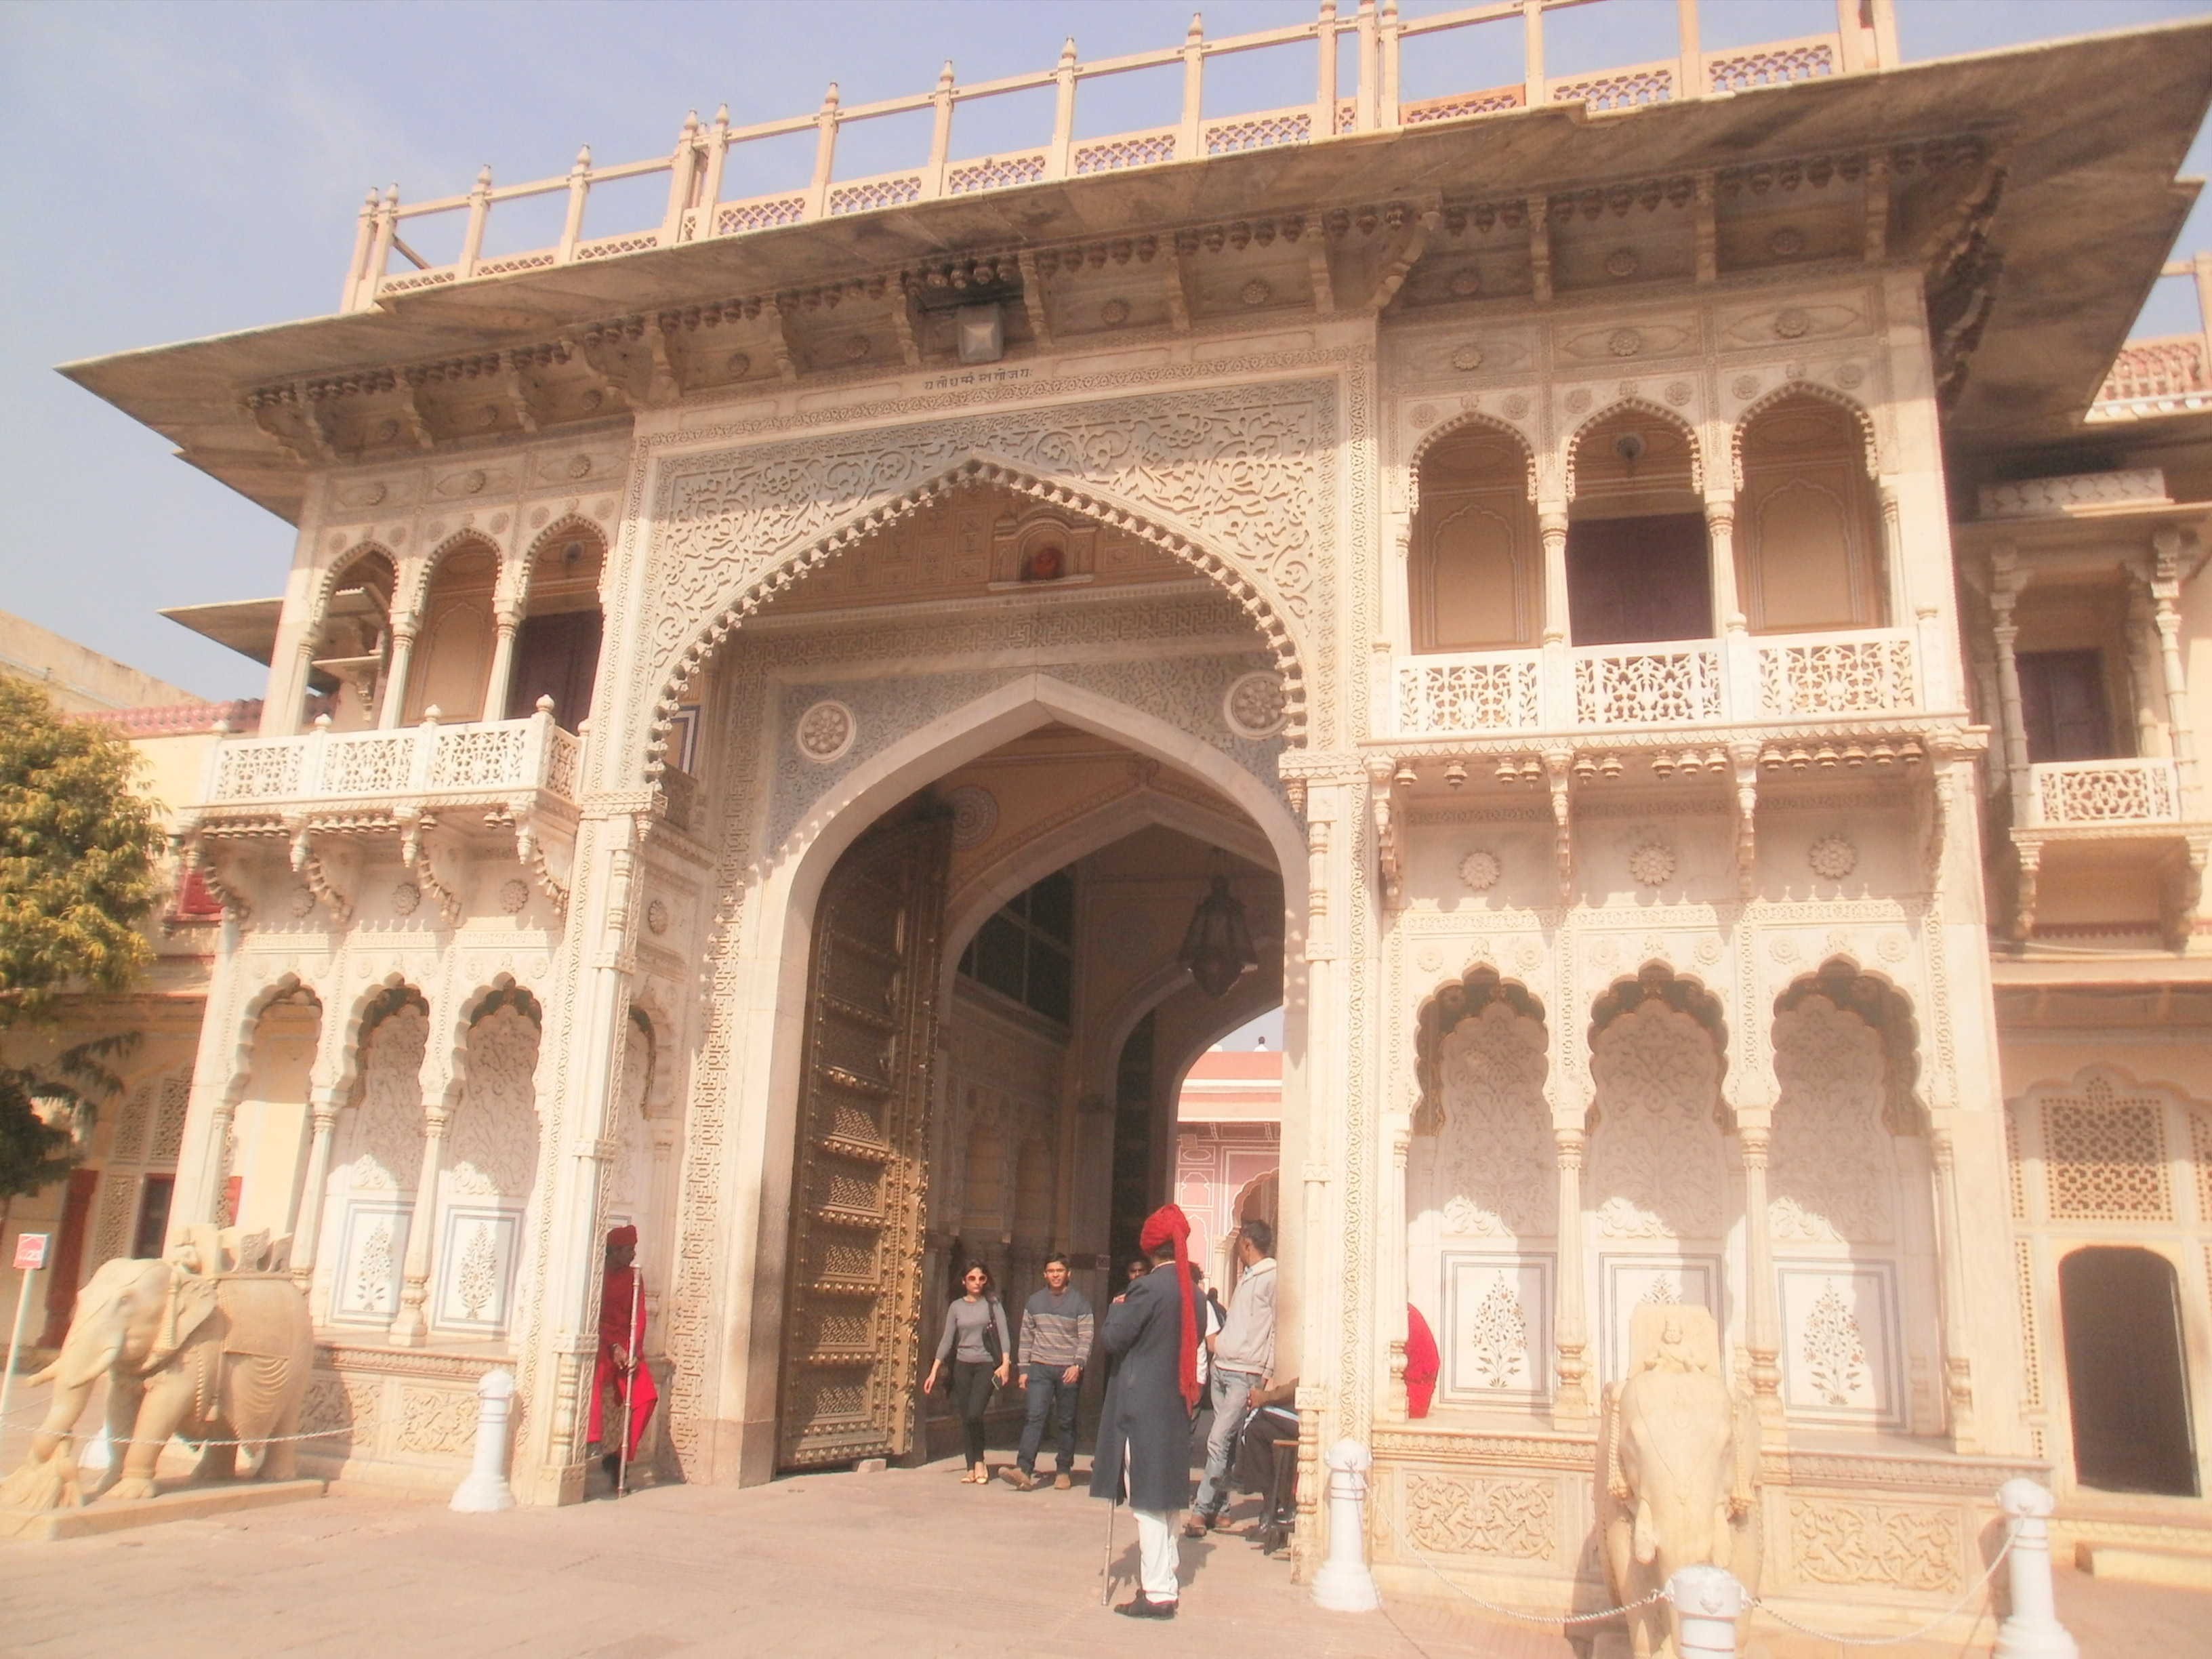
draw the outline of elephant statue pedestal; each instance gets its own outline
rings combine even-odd
[[[1709,1310],[1687,1304],[1639,1305],[1632,1314],[1628,1375],[1603,1393],[1595,1484],[1596,1522],[1614,1604],[1629,1607],[1660,1589],[1679,1568],[1704,1563],[1727,1568],[1754,1595],[1759,1580],[1761,1543],[1758,1483],[1760,1435],[1755,1407],[1729,1384],[1721,1365],[1717,1328]],[[1651,1602],[1627,1614],[1627,1638],[1600,1636],[1592,1659],[1678,1659],[1674,1620],[1665,1602]]]
[[[320,1488],[320,1483],[295,1480],[296,1437],[313,1361],[312,1326],[305,1297],[286,1273],[270,1270],[283,1249],[266,1237],[193,1227],[165,1259],[117,1259],[101,1266],[79,1293],[69,1332],[55,1361],[27,1382],[53,1386],[52,1401],[23,1464],[0,1484],[0,1534],[106,1530],[142,1504],[179,1513],[208,1511],[159,1494],[155,1470],[162,1452],[174,1437],[203,1445],[198,1467],[185,1484],[189,1492],[212,1499],[204,1484],[236,1479],[238,1452],[245,1449],[259,1487]],[[75,1452],[75,1431],[96,1382],[107,1382],[106,1427],[120,1461],[93,1482],[82,1479]],[[83,1514],[84,1524],[61,1527],[33,1521]]]

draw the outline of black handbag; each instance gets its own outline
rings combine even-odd
[[[998,1329],[999,1321],[1003,1316],[1002,1309],[996,1297],[988,1299],[992,1316],[987,1322],[981,1340],[994,1372],[1004,1364],[1005,1356]],[[994,1376],[994,1387],[998,1387]]]

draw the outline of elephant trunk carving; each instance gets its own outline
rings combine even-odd
[[[1630,1375],[1605,1391],[1601,1424],[1598,1516],[1611,1591],[1624,1606],[1647,1598],[1682,1566],[1707,1563],[1727,1568],[1755,1593],[1761,1545],[1757,1488],[1759,1435],[1755,1410],[1723,1377],[1719,1369],[1717,1333],[1711,1312],[1698,1306],[1639,1306],[1632,1316]],[[1676,1642],[1668,1610],[1655,1603],[1628,1616],[1634,1659],[1675,1659]]]
[[[0,1504],[33,1511],[82,1504],[95,1495],[80,1484],[72,1438],[96,1382],[107,1380],[107,1430],[123,1449],[118,1475],[108,1491],[119,1499],[155,1496],[155,1466],[171,1437],[179,1435],[208,1442],[193,1479],[222,1478],[234,1473],[238,1444],[258,1452],[257,1477],[285,1480],[294,1473],[295,1435],[313,1365],[313,1333],[305,1298],[285,1273],[264,1270],[272,1252],[267,1237],[197,1229],[169,1259],[119,1259],[105,1263],[79,1292],[70,1332],[55,1362],[29,1381],[52,1385],[53,1395],[23,1465],[0,1485]]]

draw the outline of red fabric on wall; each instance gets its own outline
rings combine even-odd
[[[1404,1376],[1407,1392],[1409,1417],[1418,1419],[1428,1415],[1440,1370],[1440,1355],[1433,1334],[1419,1309],[1409,1304]]]

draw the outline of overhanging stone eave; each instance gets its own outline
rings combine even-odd
[[[238,403],[246,386],[539,342],[596,320],[743,295],[779,292],[928,258],[1364,203],[1510,198],[1591,181],[1845,150],[1905,139],[1978,132],[2001,138],[2010,182],[1991,230],[2008,258],[1996,302],[1952,421],[1960,440],[2072,436],[2170,247],[2194,192],[2174,177],[2212,96],[2212,21],[2191,21],[1594,116],[1580,106],[1549,106],[1424,128],[1176,163],[933,202],[404,295],[369,312],[337,314],[70,363],[60,372],[178,444],[189,460],[283,517],[296,517],[303,465],[279,453]]]

